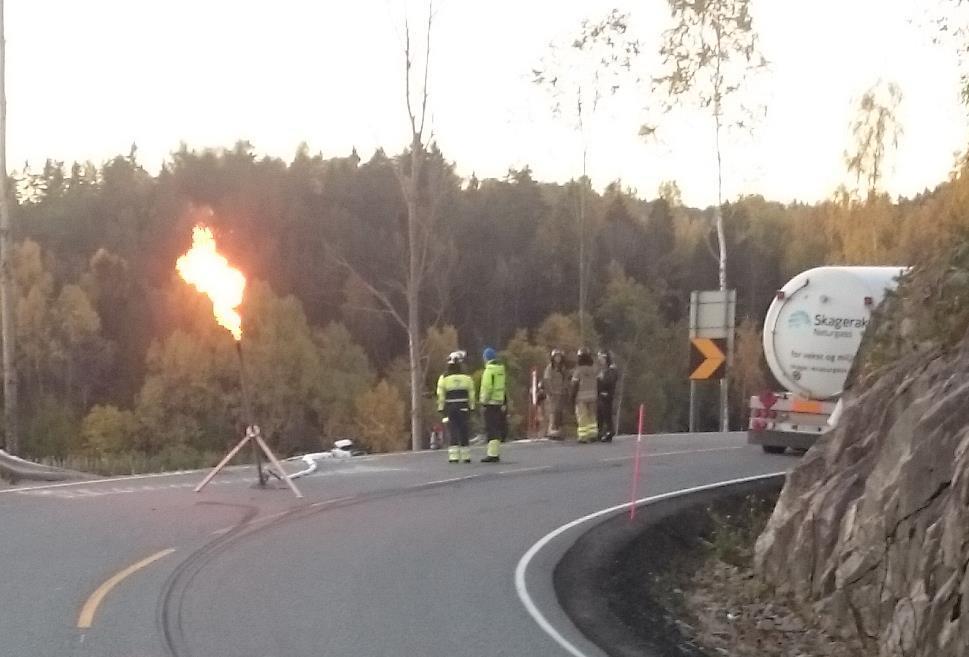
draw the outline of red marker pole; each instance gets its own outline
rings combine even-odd
[[[639,406],[638,423],[638,428],[634,461],[634,467],[633,478],[631,488],[629,516],[630,521],[634,520],[636,512],[636,507],[635,503],[637,498],[638,482],[640,477],[641,455],[641,450],[644,420],[644,403]]]
[[[529,393],[530,397],[528,427],[528,433],[534,433],[536,438],[540,437],[537,430],[538,422],[537,389],[537,371],[533,368],[531,372],[531,384]]]

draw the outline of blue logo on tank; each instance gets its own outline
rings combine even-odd
[[[802,309],[791,314],[788,320],[788,327],[794,329],[807,327],[811,325],[812,321],[809,315]]]

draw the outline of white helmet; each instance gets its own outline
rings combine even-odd
[[[458,350],[450,353],[447,358],[447,364],[461,364],[465,362],[466,356],[466,352],[462,350]]]

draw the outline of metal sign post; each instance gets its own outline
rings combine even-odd
[[[696,432],[696,381],[720,379],[720,405],[718,413],[721,431],[729,431],[729,373],[733,358],[736,297],[736,290],[718,291],[691,291],[689,322],[689,337],[691,345],[689,432]]]

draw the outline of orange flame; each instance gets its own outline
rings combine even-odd
[[[227,259],[216,251],[216,243],[210,228],[198,225],[193,228],[193,243],[190,250],[178,258],[175,269],[184,280],[209,297],[212,302],[214,315],[218,323],[232,333],[236,341],[242,340],[241,317],[237,309],[242,303],[246,280],[242,273],[230,265]]]

